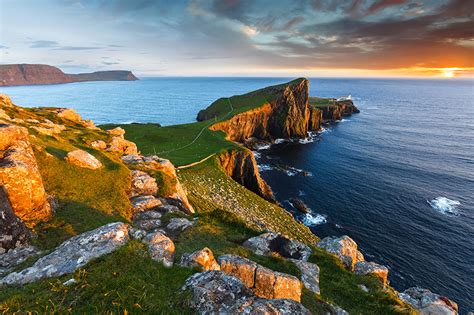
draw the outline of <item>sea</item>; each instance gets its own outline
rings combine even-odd
[[[275,145],[262,147],[255,151],[263,178],[270,184],[279,202],[320,237],[348,235],[356,241],[367,260],[383,264],[390,269],[389,276],[390,284],[400,291],[413,286],[420,286],[451,298],[460,305],[461,315],[474,310],[474,79],[377,79],[311,78],[310,83],[310,96],[337,97],[351,95],[360,112],[327,126],[320,132],[310,134],[307,139],[296,141],[277,140]],[[0,87],[0,92],[10,95],[14,103],[26,107],[51,106],[75,108],[84,118],[94,120],[97,124],[112,123],[152,122],[168,125],[194,122],[199,110],[221,97],[244,93],[270,85],[286,82],[293,78],[209,78],[157,77],[128,82],[86,82],[59,85]],[[289,198],[299,198],[311,209],[309,214],[297,214]]]

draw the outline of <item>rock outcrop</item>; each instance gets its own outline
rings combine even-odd
[[[254,296],[252,292],[237,278],[226,274],[220,271],[206,271],[208,272],[198,273],[188,278],[183,289],[191,291],[192,295],[191,306],[200,314],[273,314],[277,315],[290,314],[300,314],[307,315],[311,314],[304,306],[294,300],[286,299],[267,299]]]
[[[200,267],[203,271],[214,270],[220,270],[220,266],[215,259],[213,253],[209,248],[206,247],[202,249],[191,253],[185,253],[181,258],[180,265],[186,267]]]
[[[9,65],[0,65],[0,86],[34,85],[47,84],[56,84],[77,82],[90,81],[124,81],[139,80],[129,71],[103,71],[91,73],[75,74],[67,74],[54,66],[39,64],[11,64]]]
[[[227,274],[234,276],[240,279],[244,285],[251,289],[254,293],[257,296],[269,299],[275,299],[279,298],[290,299],[299,302],[301,298],[301,283],[296,277],[282,273],[273,271],[250,260],[236,255],[223,255],[217,258],[221,270]]]
[[[46,220],[51,216],[51,208],[48,199],[32,148],[28,139],[28,132],[26,128],[21,127],[14,125],[0,123],[0,182],[2,182],[11,206],[15,215],[30,226],[34,225],[37,221]]]
[[[0,261],[4,262],[2,255],[8,251],[27,244],[31,236],[30,232],[25,225],[15,214],[12,209],[2,182],[0,180]],[[1,267],[7,267],[5,266],[0,266]]]
[[[341,120],[345,116],[350,115],[354,113],[359,113],[359,111],[355,105],[353,104],[352,100],[346,100],[344,101],[336,101],[334,105],[325,106],[320,108],[322,112],[322,116],[323,120],[328,121],[334,121]]]
[[[315,264],[296,259],[291,259],[289,260],[297,266],[301,273],[301,280],[304,286],[309,290],[316,294],[320,294],[319,278],[320,268]]]
[[[356,263],[365,261],[363,254],[358,250],[357,243],[348,236],[345,235],[338,238],[334,237],[326,237],[316,244],[319,247],[324,249],[328,252],[333,254],[339,257],[339,258],[350,271],[354,271],[354,267]]]
[[[248,248],[258,255],[269,255],[273,253],[276,253],[285,258],[291,258],[300,260],[307,261],[312,252],[310,247],[298,241],[291,240],[279,234],[275,233],[268,232],[255,237],[251,238],[244,242],[243,246]]]
[[[174,165],[168,160],[160,158],[156,156],[128,155],[121,156],[123,162],[131,166],[142,169],[144,171],[148,170],[160,172],[169,179],[167,194],[164,196],[169,203],[174,202],[174,204],[185,212],[191,214],[195,212],[188,200],[185,192],[178,179]]]
[[[223,153],[219,155],[219,160],[222,167],[226,174],[240,184],[250,190],[267,200],[271,201],[275,200],[270,186],[261,178],[256,161],[252,152],[246,148],[241,150],[234,150]]]
[[[399,298],[404,301],[411,305],[422,315],[454,315],[458,314],[458,304],[451,300],[446,297],[433,293],[429,290],[417,287],[412,287],[399,294]]]
[[[99,169],[103,166],[101,162],[91,154],[85,151],[81,150],[73,150],[75,151],[68,152],[65,158],[66,161],[72,164],[82,168],[87,168],[93,170]]]
[[[0,285],[24,284],[45,278],[61,276],[61,275],[74,272],[78,268],[83,266],[93,259],[109,253],[126,243],[129,237],[128,234],[129,225],[118,222],[108,224],[91,231],[75,236],[64,242],[51,253],[39,259],[34,265],[19,272],[13,272],[0,280]]]
[[[357,262],[354,267],[354,273],[356,274],[363,275],[370,274],[374,275],[378,278],[379,278],[385,288],[386,284],[387,286],[388,278],[388,268],[385,266],[372,262],[363,261],[361,262]]]
[[[137,170],[133,170],[131,173],[132,179],[130,196],[133,197],[140,195],[155,195],[158,191],[158,187],[155,179],[149,175],[145,172]]]

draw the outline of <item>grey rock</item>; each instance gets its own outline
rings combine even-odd
[[[134,214],[135,213],[152,209],[162,206],[162,203],[160,199],[155,197],[151,195],[140,195],[142,196],[137,196],[130,199],[132,206]]]
[[[429,290],[418,287],[412,287],[399,294],[399,298],[407,303],[411,305],[422,315],[454,315],[458,313],[458,304],[446,297],[434,293]]]
[[[170,235],[175,236],[179,235],[181,232],[188,228],[196,223],[185,218],[172,218],[166,227],[166,230]]]
[[[148,220],[159,219],[162,217],[162,213],[155,210],[151,210],[147,211],[139,212],[135,214],[134,213],[133,219],[134,221],[143,220]]]
[[[236,301],[236,302],[228,311],[229,314],[261,314],[284,315],[296,314],[307,315],[311,315],[311,312],[307,309],[301,304],[292,300],[286,299],[267,299],[255,297],[250,298],[242,298]]]
[[[0,276],[7,274],[12,268],[22,263],[28,259],[35,256],[41,252],[35,247],[26,245],[27,246],[22,246],[11,249],[7,252],[3,254],[0,254]]]
[[[39,259],[34,265],[19,272],[13,272],[0,280],[0,285],[24,284],[45,278],[61,276],[61,275],[74,272],[78,268],[83,266],[91,260],[111,252],[123,245],[128,241],[129,237],[128,233],[129,225],[119,222],[108,224],[91,231],[75,236],[64,242],[51,253]]]
[[[319,279],[319,275],[320,271],[319,267],[315,264],[303,261],[302,260],[290,259],[290,261],[294,263],[299,269],[301,273],[301,280],[304,286],[309,290],[316,294],[320,294]]]
[[[319,247],[324,249],[328,252],[333,254],[339,257],[339,258],[350,271],[354,271],[354,267],[357,262],[364,261],[363,254],[358,250],[356,242],[349,237],[345,235],[338,238],[334,237],[326,237],[316,244]]]
[[[150,254],[153,260],[161,262],[167,267],[171,267],[173,265],[175,253],[175,246],[172,240],[160,231],[156,231],[158,232],[151,233],[146,236],[144,240],[148,245]]]
[[[291,240],[279,234],[269,232],[249,239],[242,246],[249,248],[255,253],[261,255],[268,255],[272,253],[277,253],[286,258],[292,258],[307,261],[312,252],[310,247],[300,242],[295,240]]]
[[[134,221],[135,224],[141,229],[147,231],[154,231],[161,227],[161,223],[162,223],[160,219],[150,219],[148,220],[142,220]]]
[[[102,167],[102,163],[99,160],[89,153],[83,150],[75,150],[68,153],[67,154],[65,158],[68,162],[77,166],[94,170],[98,169]]]
[[[129,229],[129,234],[130,238],[137,240],[141,240],[145,238],[147,234],[147,232],[141,229],[138,229],[131,227]]]
[[[358,285],[358,286],[361,290],[365,292],[369,292],[369,290],[365,285],[361,284]]]
[[[388,279],[387,281],[388,275],[388,268],[382,265],[378,264],[374,262],[369,262],[363,261],[361,262],[357,262],[355,265],[354,269],[354,273],[360,275],[365,275],[370,274],[374,275],[378,278],[380,279],[384,286],[386,286]]]

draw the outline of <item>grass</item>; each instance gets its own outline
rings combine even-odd
[[[149,257],[144,244],[131,240],[128,244],[112,253],[95,260],[78,270],[74,274],[40,281],[17,288],[13,287],[5,288],[0,291],[0,313],[63,313],[86,314],[126,314],[130,313],[179,314],[193,314],[189,307],[189,296],[180,289],[186,279],[194,272],[190,269],[178,267],[166,268],[160,263],[154,261]],[[69,286],[61,284],[73,277],[77,282]]]
[[[351,101],[337,101],[336,99],[332,98],[311,97],[309,97],[309,98],[309,105],[313,107],[314,108],[323,108],[335,106],[339,106],[346,103],[348,103]]]

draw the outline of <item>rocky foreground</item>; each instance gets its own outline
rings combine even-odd
[[[129,81],[138,80],[131,71],[121,71],[117,70],[113,71],[100,71],[91,73],[71,74],[67,74],[60,70],[59,68],[47,65],[37,64],[13,64],[9,65],[0,65],[0,86],[36,85],[56,84],[91,81]]]
[[[346,268],[338,273],[353,279],[371,279],[378,283],[373,286],[360,285],[352,290],[372,298],[382,295],[397,306],[392,308],[392,313],[411,313],[416,309],[422,314],[457,314],[457,306],[455,302],[424,289],[412,288],[394,297],[390,295],[397,293],[388,284],[388,268],[373,262],[367,262],[354,241],[347,236],[326,238],[318,241],[301,242],[290,236],[275,232],[263,223],[259,225],[260,232],[241,227],[232,239],[225,239],[220,230],[225,227],[229,233],[241,225],[235,220],[227,226],[203,223],[210,218],[205,206],[183,186],[172,163],[155,155],[148,156],[140,154],[136,144],[125,139],[125,131],[120,128],[102,130],[70,109],[52,108],[27,110],[13,104],[7,96],[0,95],[0,234],[0,287],[4,290],[15,288],[26,288],[45,279],[62,279],[55,290],[82,290],[87,287],[76,274],[91,264],[98,264],[109,255],[131,244],[138,244],[144,248],[143,259],[167,267],[170,273],[184,270],[190,274],[180,286],[182,293],[190,294],[186,304],[192,312],[204,314],[310,314],[315,312],[323,314],[349,314],[326,297],[323,288],[331,287],[331,268]],[[69,234],[58,241],[42,234],[65,213],[73,215],[88,203],[106,211],[112,198],[112,209],[120,209],[120,220],[102,224],[92,222],[95,227],[78,233],[81,224],[74,227],[61,223]],[[226,156],[216,159],[222,166],[221,171],[244,186],[251,186],[260,192],[270,188],[259,178],[253,156]],[[89,194],[87,199],[76,195],[74,189],[81,189],[91,184],[98,189],[107,188],[118,179],[124,184],[99,195],[86,190],[81,194]],[[306,94],[289,96],[291,113],[305,113],[308,110],[292,110]],[[61,168],[60,174],[81,174],[75,179],[81,183],[70,182],[64,177],[57,177],[56,168]],[[235,138],[244,141],[257,135],[252,127]],[[309,129],[307,124],[300,129],[291,127],[286,135],[294,135]],[[41,247],[36,244],[45,237],[56,245]],[[103,177],[121,175],[106,182],[105,188],[99,185]],[[10,305],[0,302],[0,310],[8,312]],[[267,136],[283,136],[269,128]],[[321,256],[324,268],[314,261]],[[88,215],[96,215],[93,208],[87,208]],[[213,198],[222,199],[216,189]],[[212,220],[224,220],[222,214]],[[82,225],[87,220],[87,216],[80,219]],[[291,114],[285,122],[297,117]],[[254,173],[252,177],[244,176],[248,172]],[[105,218],[110,221],[115,212]],[[70,203],[71,197],[80,202]],[[271,190],[264,194],[270,198]],[[29,311],[21,306],[17,310]],[[303,87],[296,85],[296,92]],[[226,203],[226,207],[232,207],[232,203]],[[233,127],[226,131],[232,134]]]

